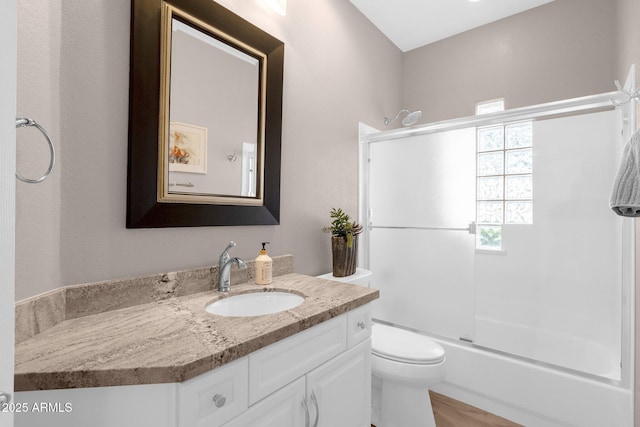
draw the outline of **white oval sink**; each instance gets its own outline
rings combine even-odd
[[[242,294],[226,297],[218,300],[206,306],[205,310],[210,313],[216,315],[233,317],[250,316],[257,316],[275,313],[296,307],[304,302],[304,297],[299,295],[287,292],[255,292],[253,293]]]

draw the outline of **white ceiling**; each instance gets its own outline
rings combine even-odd
[[[475,1],[467,0],[349,0],[399,48],[404,52],[498,20],[553,1],[554,0],[479,0]]]

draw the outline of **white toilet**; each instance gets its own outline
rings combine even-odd
[[[446,374],[444,349],[440,345],[423,335],[381,323],[374,323],[372,327],[372,402],[372,423],[378,427],[436,427],[428,391],[429,387],[442,381]],[[367,270],[358,268],[354,275],[337,278],[330,273],[319,277],[367,286],[373,274]]]

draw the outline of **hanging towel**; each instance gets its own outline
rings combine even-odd
[[[610,206],[617,215],[628,217],[640,217],[640,129],[630,139],[624,147],[623,156],[614,183],[610,199]]]

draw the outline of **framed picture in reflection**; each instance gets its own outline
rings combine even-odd
[[[169,171],[207,174],[207,128],[180,122],[171,122],[169,132]]]

